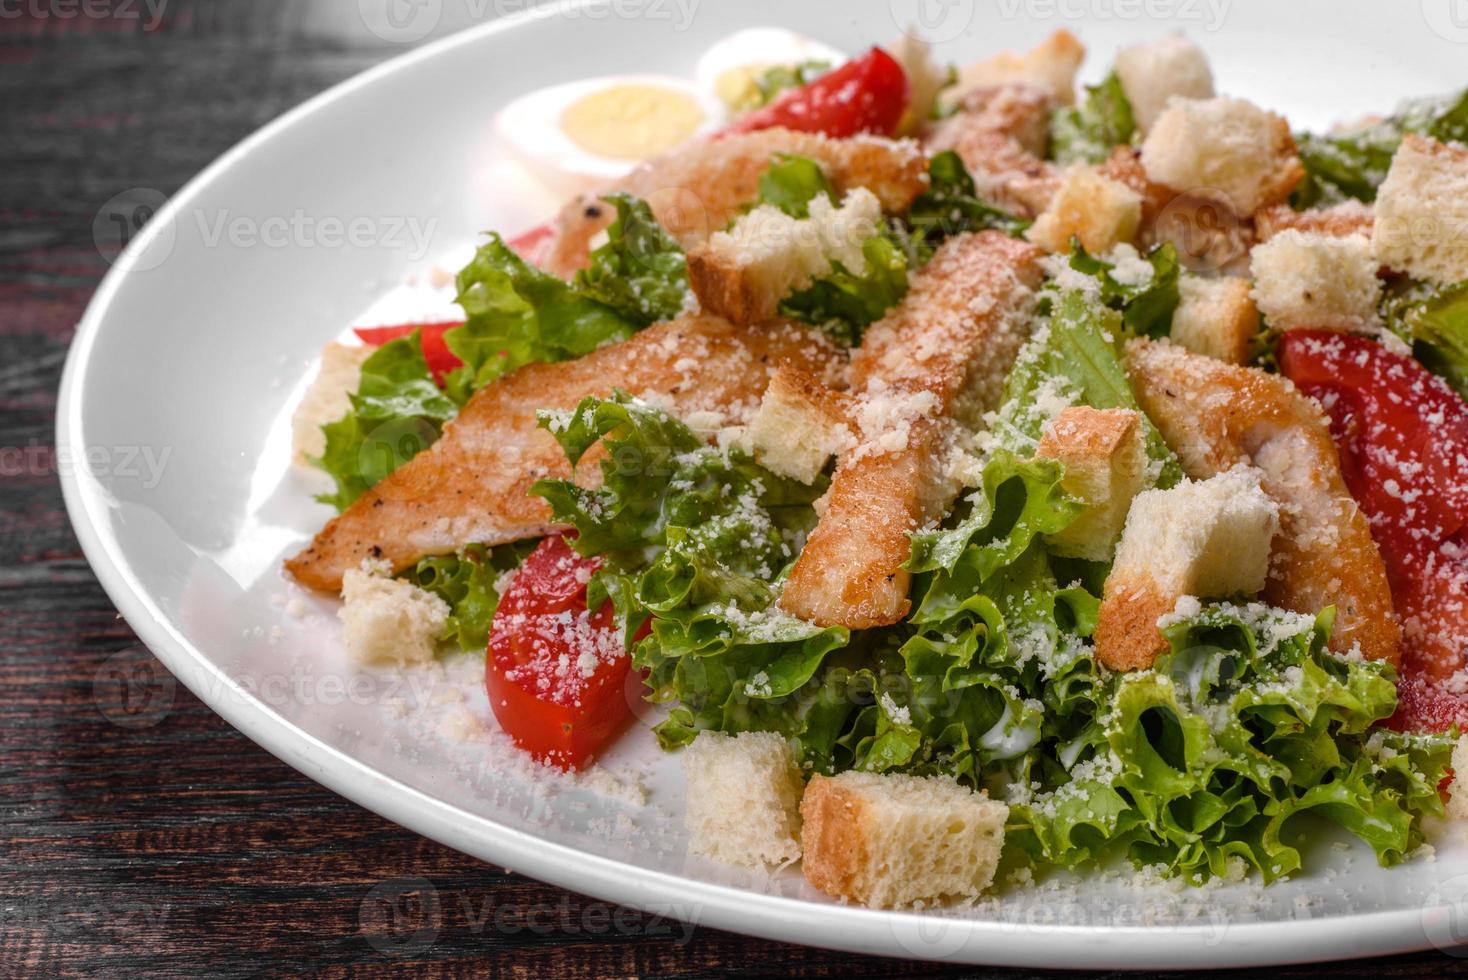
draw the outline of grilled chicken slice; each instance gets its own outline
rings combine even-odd
[[[1034,217],[1046,208],[1060,181],[1057,169],[1041,157],[1049,138],[1049,116],[1056,103],[1053,97],[1040,89],[1017,84],[979,89],[964,96],[958,112],[935,125],[923,143],[930,154],[951,150],[958,154],[979,189],[1005,209],[1025,217]]]
[[[867,332],[851,368],[859,444],[841,457],[820,519],[790,575],[778,604],[788,613],[823,625],[870,628],[898,622],[909,611],[909,574],[900,567],[910,558],[910,533],[943,513],[959,490],[950,462],[960,436],[999,400],[1004,380],[1025,338],[1039,280],[1040,249],[993,231],[950,238],[924,269],[914,275],[907,298]]]
[[[426,556],[448,554],[469,543],[499,544],[544,534],[552,527],[545,501],[527,494],[536,479],[569,477],[572,472],[558,443],[537,424],[537,409],[573,409],[584,397],[609,395],[615,387],[649,398],[684,417],[707,411],[738,421],[755,410],[772,374],[784,362],[827,380],[839,376],[844,356],[818,332],[788,324],[738,329],[715,317],[691,316],[647,328],[630,339],[570,362],[528,365],[477,392],[434,445],[399,468],[330,522],[307,549],[285,563],[288,571],[309,588],[338,591],[344,573],[368,558],[386,560],[396,572]],[[600,480],[599,467],[581,465],[576,478],[589,486]]]
[[[855,186],[871,189],[888,213],[904,212],[927,185],[927,159],[915,140],[894,141],[865,135],[842,140],[780,128],[693,142],[639,168],[611,188],[646,200],[658,221],[687,249],[699,244],[714,232],[722,230],[758,195],[758,182],[777,154],[803,155],[820,163],[839,197]],[[546,270],[566,278],[587,265],[593,239],[610,224],[616,212],[593,194],[582,194],[567,204],[554,221],[555,236],[546,261]]]
[[[1135,340],[1128,345],[1127,366],[1135,395],[1193,479],[1207,478],[1245,462],[1263,471],[1262,488],[1280,504],[1280,532],[1275,541],[1263,599],[1273,605],[1312,615],[1333,604],[1337,611],[1331,648],[1344,654],[1357,646],[1368,659],[1399,662],[1400,632],[1382,558],[1371,536],[1369,522],[1347,490],[1326,419],[1316,404],[1281,376],[1223,363],[1170,344]]]

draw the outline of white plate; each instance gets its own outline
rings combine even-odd
[[[457,849],[574,890],[703,924],[791,941],[883,954],[1048,967],[1228,966],[1351,957],[1449,945],[1467,935],[1468,853],[1457,843],[1385,872],[1361,849],[1319,841],[1314,874],[1273,888],[1229,887],[1194,894],[1095,879],[1061,892],[1014,890],[976,909],[940,914],[892,913],[831,905],[791,874],[761,883],[685,857],[678,766],[638,731],[622,739],[607,766],[649,773],[647,806],[530,779],[472,719],[489,717],[469,662],[406,678],[355,673],[343,662],[331,602],[310,598],[303,616],[277,567],[328,515],[308,498],[315,484],[288,465],[287,419],[317,350],[423,265],[460,254],[482,229],[521,230],[544,216],[551,203],[505,160],[492,135],[495,111],[516,94],[573,77],[633,71],[690,74],[699,53],[720,36],[749,25],[782,24],[853,52],[922,18],[952,61],[1034,41],[1056,26],[1071,27],[1090,45],[1089,76],[1101,74],[1118,44],[1183,27],[1208,49],[1223,90],[1287,111],[1297,125],[1323,126],[1340,115],[1388,107],[1401,95],[1447,91],[1468,82],[1468,18],[1451,19],[1450,0],[1415,3],[1246,3],[1241,0],[1022,0],[868,3],[833,2],[621,0],[611,7],[566,6],[480,27],[409,54],[330,91],[250,137],[178,194],[136,239],[99,290],[79,328],[62,383],[57,438],[63,466],[66,500],[80,540],[104,587],[140,637],[185,684],[240,730],[300,771],[380,814]]]

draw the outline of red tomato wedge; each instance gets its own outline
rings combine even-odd
[[[908,105],[909,87],[905,72],[899,63],[881,48],[874,48],[799,88],[786,91],[769,104],[746,114],[722,130],[720,134],[748,132],[778,127],[841,138],[867,133],[888,136],[895,131]]]
[[[443,322],[354,328],[354,332],[364,343],[374,347],[383,345],[394,339],[409,336],[415,331],[421,331],[421,343],[425,361],[436,382],[442,387],[446,375],[462,364],[461,360],[449,350],[444,340],[444,334],[447,330],[463,325],[463,321],[447,321]]]
[[[1383,555],[1404,634],[1404,654],[1399,683],[1400,705],[1392,724],[1405,728],[1441,730],[1455,723],[1468,727],[1468,686],[1448,682],[1468,663],[1468,405],[1445,383],[1410,357],[1394,354],[1369,338],[1312,330],[1289,331],[1279,342],[1278,359],[1281,371],[1327,409],[1348,488],[1372,522],[1373,535]]]
[[[493,620],[486,662],[486,685],[492,709],[502,727],[516,743],[537,758],[564,769],[578,768],[591,760],[632,715],[632,696],[627,693],[632,662],[617,628],[610,603],[592,612],[586,608],[589,577],[601,567],[601,559],[578,556],[562,536],[547,537],[526,559],[503,594]]]

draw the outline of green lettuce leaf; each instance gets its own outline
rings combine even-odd
[[[1056,109],[1050,119],[1051,158],[1063,165],[1082,163],[1099,164],[1107,158],[1115,146],[1129,144],[1137,131],[1132,108],[1117,73],[1112,72],[1098,85],[1085,87],[1086,94],[1079,106]]]
[[[607,243],[592,252],[590,266],[577,273],[574,286],[585,297],[602,303],[639,327],[674,318],[683,310],[690,294],[686,270],[686,258],[680,246],[657,222],[647,204],[624,193],[613,193],[602,198],[616,208],[617,217],[609,228]]]
[[[780,315],[819,326],[848,345],[857,345],[866,327],[881,318],[906,295],[908,284],[909,257],[896,237],[881,232],[863,242],[862,253],[866,263],[866,272],[859,276],[847,270],[841,262],[834,262],[832,274],[814,281],[812,285],[785,298],[779,305]]]
[[[787,90],[802,87],[823,75],[832,68],[829,61],[818,59],[807,59],[794,64],[775,65],[765,69],[753,80],[758,95],[756,102],[744,108],[757,108],[768,104]]]
[[[470,263],[458,274],[458,302],[466,314],[466,324],[445,332],[445,343],[465,364],[450,374],[447,389],[461,400],[485,384],[527,363],[562,361],[582,356],[604,345],[629,338],[643,324],[558,278],[534,268],[513,252],[496,233],[492,233]],[[605,254],[600,258],[602,272],[596,273],[602,295],[614,289],[608,277],[620,260]],[[627,284],[627,290],[635,294],[636,286]],[[631,250],[617,250],[624,255]]]
[[[1343,135],[1296,134],[1295,141],[1307,175],[1292,195],[1291,204],[1298,209],[1327,205],[1354,198],[1368,203],[1375,200],[1377,190],[1388,172],[1392,158],[1404,135],[1410,133],[1425,135],[1441,141],[1468,141],[1468,90],[1453,99],[1422,99],[1407,103],[1395,114],[1377,123]]]
[[[996,228],[1014,236],[1020,236],[1030,223],[1011,215],[978,197],[974,182],[957,153],[950,150],[934,155],[929,164],[929,188],[915,200],[908,213],[908,225],[930,245],[957,234]]]
[[[482,545],[471,545],[461,549],[454,555],[424,558],[402,575],[406,580],[444,600],[451,610],[440,637],[441,642],[455,646],[463,652],[484,652],[499,597],[495,584],[505,572],[518,566],[538,542],[532,540],[493,548]]]
[[[820,164],[807,157],[782,153],[776,155],[773,163],[761,176],[758,183],[758,205],[769,204],[797,219],[809,218],[809,203],[822,194],[833,204],[838,204],[835,193]]]
[[[1077,240],[1073,240],[1070,268],[1096,278],[1100,285],[1100,299],[1108,307],[1122,312],[1124,325],[1133,334],[1157,339],[1168,336],[1179,299],[1179,281],[1181,269],[1177,253],[1172,243],[1165,243],[1150,250],[1144,257],[1151,266],[1151,274],[1146,280],[1137,282],[1120,280],[1115,275],[1115,264],[1090,256]]]
[[[1019,356],[1007,384],[1004,401],[991,430],[997,445],[1022,455],[1031,455],[1036,447],[1054,404],[1078,404],[1100,409],[1119,408],[1140,410],[1130,387],[1119,350],[1125,335],[1123,316],[1076,290],[1065,290],[1051,300],[1049,322],[1041,326]],[[1146,414],[1142,415],[1148,454],[1155,470],[1151,483],[1165,490],[1182,480],[1181,465]]]
[[[1413,354],[1428,369],[1441,376],[1464,398],[1468,398],[1468,280],[1445,288],[1408,281],[1390,291],[1383,305],[1383,316],[1387,326],[1413,346]]]
[[[423,356],[418,332],[382,345],[363,364],[358,389],[351,397],[351,410],[340,419],[323,427],[325,446],[322,456],[311,461],[333,478],[337,489],[316,499],[342,510],[403,463],[439,439],[443,424],[455,416],[459,405],[436,386]]]

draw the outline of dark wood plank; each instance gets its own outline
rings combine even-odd
[[[417,837],[327,792],[255,747],[169,679],[116,614],[82,558],[63,511],[51,450],[56,387],[70,334],[107,265],[93,238],[93,217],[114,194],[140,187],[170,193],[235,141],[304,98],[396,51],[306,31],[305,4],[271,0],[170,0],[155,30],[121,16],[121,0],[107,16],[61,19],[46,0],[25,0],[23,16],[0,18],[0,807],[0,975],[253,975],[282,972],[480,974],[534,977],[998,975],[1002,972],[877,960],[761,941],[657,920],[506,873]],[[1341,976],[1439,976],[1458,964],[1437,953],[1331,968]],[[1302,976],[1316,971],[1301,968],[1259,975]]]

